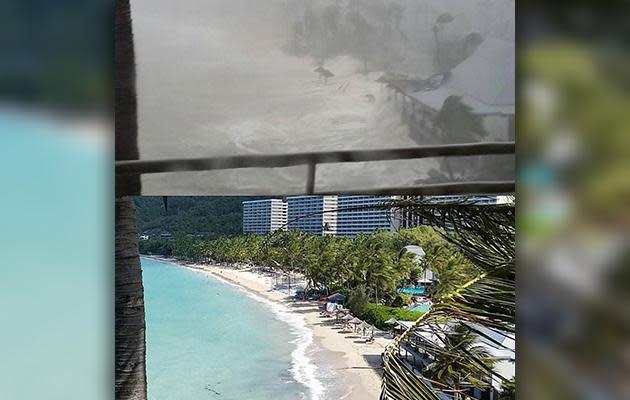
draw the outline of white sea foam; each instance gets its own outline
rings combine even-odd
[[[251,292],[239,285],[222,278],[214,274],[209,274],[225,283],[242,290],[249,297],[267,306],[273,313],[277,319],[289,325],[291,333],[296,337],[291,343],[296,346],[292,353],[292,365],[290,371],[295,380],[308,388],[310,392],[310,400],[320,400],[324,398],[325,389],[322,383],[317,376],[317,366],[314,364],[309,356],[310,349],[313,343],[313,332],[307,325],[305,319],[302,315],[296,313],[284,305],[272,301]]]

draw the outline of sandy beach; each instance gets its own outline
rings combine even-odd
[[[308,350],[308,355],[317,367],[335,377],[329,382],[324,382],[326,387],[324,399],[366,400],[379,398],[381,381],[380,375],[381,355],[387,345],[391,340],[386,332],[375,332],[375,341],[366,345],[359,334],[348,333],[333,325],[332,319],[321,317],[316,301],[294,301],[285,293],[274,289],[275,280],[272,275],[267,275],[256,272],[249,268],[239,269],[215,265],[186,263],[178,260],[153,257],[160,260],[174,263],[182,267],[204,272],[212,276],[238,286],[258,296],[285,305],[294,312],[302,314],[308,327],[312,329],[314,341]]]

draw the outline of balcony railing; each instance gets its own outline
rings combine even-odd
[[[336,190],[332,193],[325,191],[317,191],[315,185],[316,167],[321,164],[366,162],[419,159],[441,157],[493,155],[507,155],[515,153],[515,142],[485,142],[481,143],[424,146],[420,147],[377,150],[356,150],[267,155],[249,155],[218,157],[153,160],[125,160],[116,162],[116,179],[126,179],[146,174],[254,168],[277,168],[306,165],[308,170],[305,180],[305,194],[350,194],[356,193],[367,194],[432,195],[490,194],[511,193],[515,191],[515,181],[472,181],[429,184],[413,187],[394,187],[372,188],[364,190]],[[138,188],[129,189],[135,193],[124,193],[124,195],[141,195],[139,184]]]

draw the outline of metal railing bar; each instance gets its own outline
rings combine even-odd
[[[357,194],[364,195],[425,195],[429,196],[448,195],[476,195],[499,194],[510,194],[515,192],[515,181],[472,181],[463,183],[447,183],[419,185],[415,187],[393,187],[373,188],[366,190],[357,189],[327,190],[316,191],[315,195],[353,195]]]
[[[415,159],[449,156],[501,155],[515,153],[515,142],[486,142],[480,143],[424,146],[420,147],[377,150],[356,150],[266,155],[247,155],[220,157],[192,158],[156,160],[132,160],[116,161],[116,175],[129,174],[142,174],[193,171],[202,171],[247,168],[275,168],[301,165],[352,162],[364,162]]]

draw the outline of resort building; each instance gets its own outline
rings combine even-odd
[[[281,199],[266,199],[262,200],[246,201],[242,202],[243,208],[243,233],[247,233],[266,234],[281,229],[286,229],[287,217],[287,203]]]
[[[335,235],[337,227],[337,215],[334,211],[337,207],[337,196],[293,196],[287,198],[287,217],[289,230],[297,230],[317,235]]]
[[[398,224],[401,229],[407,229],[417,227],[422,225],[422,219],[416,214],[412,212],[407,209],[399,209],[396,215],[397,221],[398,219]],[[402,200],[418,201],[422,200],[422,196],[403,196],[399,198]]]
[[[347,237],[354,237],[360,234],[369,234],[378,230],[395,231],[399,229],[416,227],[426,223],[420,217],[405,209],[396,209],[362,208],[381,204],[396,199],[429,200],[433,202],[466,201],[486,205],[513,202],[513,198],[509,196],[425,196],[296,196],[291,196],[284,199],[268,199],[243,202],[243,233],[265,234],[280,229],[295,230],[321,236],[327,235]]]
[[[337,201],[337,236],[348,237],[353,237],[360,234],[368,234],[380,230],[394,231],[400,227],[399,223],[400,217],[396,215],[396,211],[389,209],[385,209],[371,208],[361,209],[361,207],[372,206],[382,204],[400,197],[392,196],[338,196]]]

